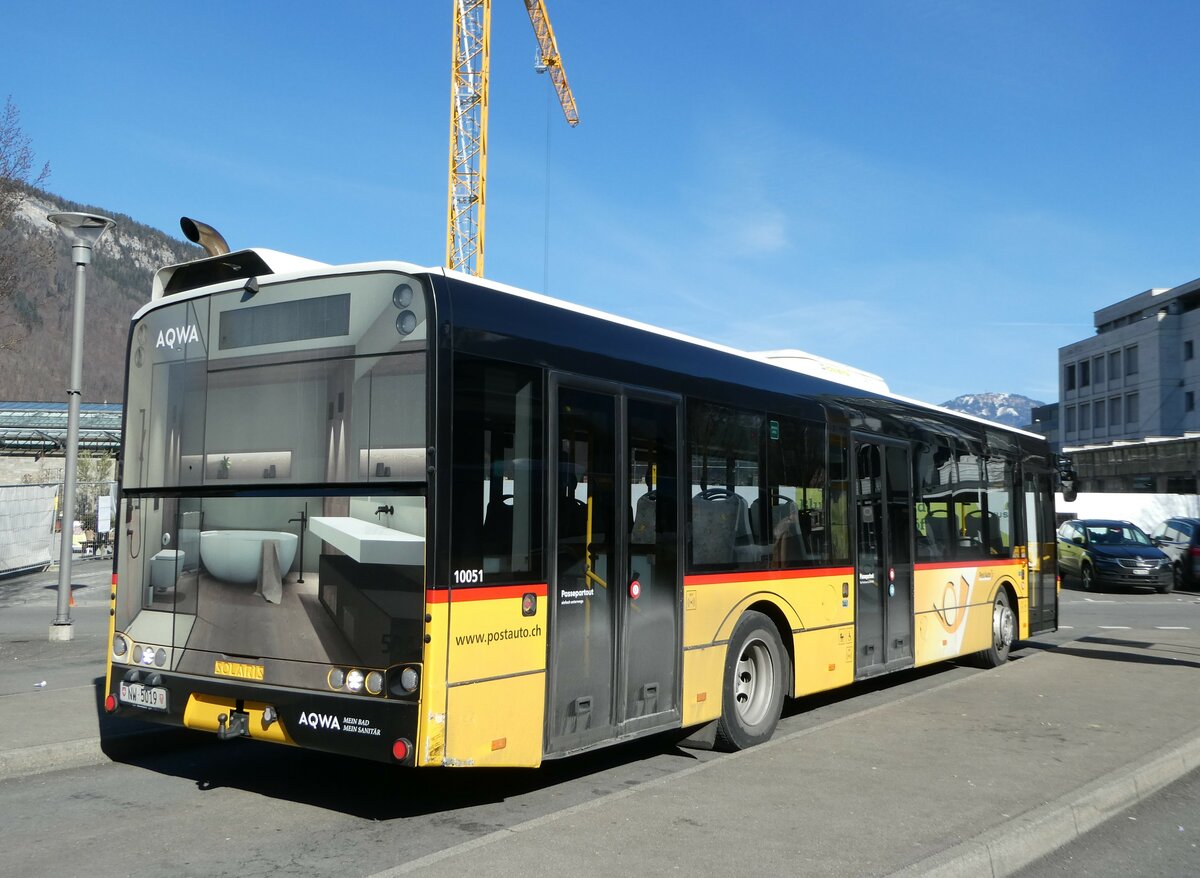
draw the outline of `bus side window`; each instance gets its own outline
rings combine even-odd
[[[537,370],[461,356],[454,363],[452,519],[450,537],[451,585],[536,581],[544,577],[542,535],[543,485],[541,411],[541,373]]]
[[[917,454],[918,493],[916,499],[918,504],[916,554],[916,561],[942,561],[956,558],[958,543],[958,528],[952,509],[951,497],[958,480],[958,459],[947,445],[939,443],[923,445]]]
[[[766,565],[763,549],[756,541],[750,518],[750,504],[761,497],[762,467],[760,438],[763,422],[761,414],[701,403],[691,403],[688,416],[688,446],[691,459],[691,493],[688,550],[689,569],[730,570],[764,569]]]
[[[771,415],[767,427],[767,493],[751,503],[751,521],[755,529],[756,542],[761,545],[772,569],[815,566],[824,559],[823,521],[825,469],[824,425]]]

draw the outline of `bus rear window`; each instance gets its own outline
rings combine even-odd
[[[224,311],[220,314],[218,348],[224,350],[262,345],[348,335],[350,319],[350,294],[340,294],[315,298],[282,302],[250,308]]]

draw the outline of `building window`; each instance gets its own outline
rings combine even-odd
[[[1065,374],[1064,378],[1065,384],[1065,389],[1068,391],[1072,391],[1076,389],[1076,364],[1070,364],[1065,367]]]
[[[1194,344],[1192,340],[1186,340],[1184,343],[1184,360],[1190,360],[1194,359]]]
[[[1076,418],[1077,412],[1074,406],[1066,407],[1065,430],[1066,434],[1075,434],[1077,430],[1076,425]]]
[[[1099,431],[1105,427],[1106,400],[1101,399],[1094,402],[1094,427]]]
[[[1128,376],[1138,374],[1138,349],[1136,345],[1124,348],[1125,362],[1125,375]]]
[[[1109,400],[1109,410],[1108,415],[1109,423],[1114,430],[1119,430],[1122,424],[1121,409],[1121,397],[1114,397]]]
[[[1096,385],[1105,383],[1105,360],[1102,355],[1093,359],[1093,366],[1092,370]]]
[[[1132,393],[1125,396],[1125,422],[1127,426],[1131,425],[1136,429],[1139,418],[1139,402],[1137,393]]]
[[[1167,493],[1188,494],[1194,494],[1197,492],[1196,479],[1193,477],[1167,477]]]
[[[1113,351],[1108,354],[1109,359],[1108,368],[1108,377],[1109,381],[1119,380],[1122,376],[1121,367],[1121,355],[1120,351]]]
[[[1090,386],[1090,361],[1085,359],[1079,363],[1079,383],[1081,388]]]
[[[1195,395],[1194,391],[1186,391],[1184,395],[1185,405],[1185,411],[1190,412],[1195,411]]]
[[[1090,404],[1084,403],[1079,406],[1079,428],[1081,432],[1091,430],[1091,408]]]

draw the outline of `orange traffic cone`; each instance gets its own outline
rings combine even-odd
[[[69,606],[74,607],[75,605],[73,588],[71,588],[69,592]]]

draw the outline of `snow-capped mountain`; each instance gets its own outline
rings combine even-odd
[[[961,412],[1009,426],[1020,427],[1029,425],[1032,421],[1032,409],[1046,404],[1018,394],[988,392],[977,394],[965,394],[946,402],[941,403],[942,407]]]

